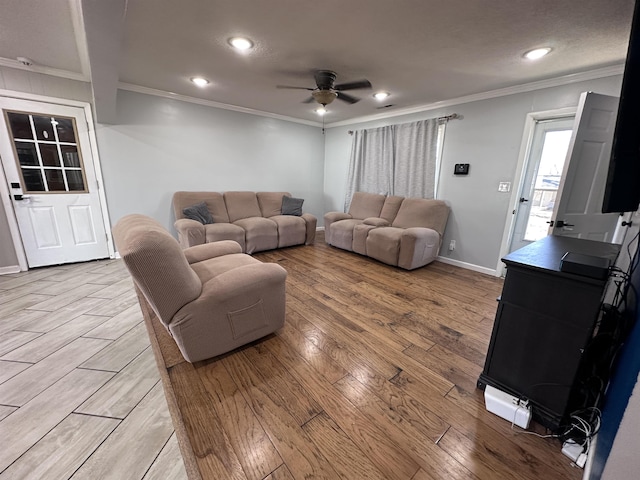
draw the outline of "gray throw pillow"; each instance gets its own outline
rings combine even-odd
[[[281,210],[283,215],[287,215],[302,216],[302,207],[304,199],[295,198],[286,196],[283,196]]]
[[[204,201],[197,204],[187,207],[183,209],[183,214],[186,218],[190,219],[195,220],[203,224],[213,224],[214,222],[213,218],[207,207]]]

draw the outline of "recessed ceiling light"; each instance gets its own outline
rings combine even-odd
[[[541,58],[548,54],[552,49],[549,47],[545,47],[543,48],[539,48],[532,50],[529,51],[524,54],[524,57],[530,60],[536,60]]]
[[[192,77],[191,80],[191,82],[200,87],[203,87],[209,84],[210,83],[209,80],[206,79],[202,77]]]
[[[321,106],[322,107],[318,107],[315,111],[317,114],[322,116],[323,115],[327,113],[327,110],[325,108]]]
[[[378,92],[373,95],[375,99],[381,101],[385,99],[390,96],[390,93],[386,92]]]
[[[229,44],[239,51],[245,51],[251,49],[253,46],[253,42],[247,38],[241,37],[234,37],[229,39]]]

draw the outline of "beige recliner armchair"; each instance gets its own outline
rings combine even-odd
[[[199,245],[182,250],[178,242],[156,221],[143,215],[128,215],[120,220],[113,229],[116,246],[136,285],[176,342],[184,358],[191,363],[222,354],[271,333],[283,326],[285,317],[285,286],[287,271],[277,264],[263,263],[242,252],[240,245],[233,241],[223,241]]]

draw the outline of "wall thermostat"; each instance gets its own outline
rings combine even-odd
[[[465,175],[469,173],[469,166],[471,166],[467,163],[463,164],[455,164],[454,169],[454,174],[457,175]]]

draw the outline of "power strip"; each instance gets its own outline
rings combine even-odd
[[[492,386],[487,385],[485,389],[485,404],[488,411],[493,413],[524,429],[528,429],[531,419],[531,409],[527,401],[521,400],[511,395]]]
[[[584,468],[587,458],[588,454],[585,450],[584,446],[577,443],[570,439],[565,441],[562,448],[562,453],[573,461],[579,468]]]

